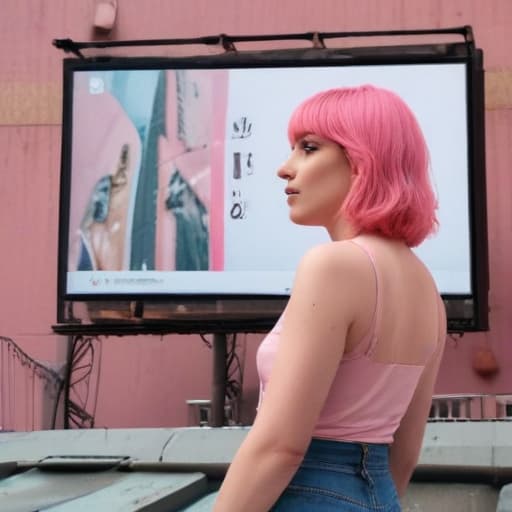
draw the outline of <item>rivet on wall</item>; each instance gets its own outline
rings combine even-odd
[[[118,4],[118,0],[99,0],[96,6],[94,20],[93,24],[95,29],[108,32],[112,29],[115,23],[117,11]]]

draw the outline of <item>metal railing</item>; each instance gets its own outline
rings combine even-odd
[[[57,371],[28,355],[15,341],[8,337],[0,336],[0,432],[11,431],[31,431],[44,429],[55,428],[60,398],[63,391],[64,379]]]
[[[503,421],[512,420],[512,394],[447,394],[445,395],[435,395],[432,401],[432,405],[429,416],[429,421],[472,421],[479,420],[484,421],[501,420]]]

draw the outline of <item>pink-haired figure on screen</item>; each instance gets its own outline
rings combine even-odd
[[[443,303],[430,273],[411,249],[436,230],[436,200],[430,183],[428,150],[422,132],[410,108],[393,92],[369,85],[328,90],[317,94],[300,104],[290,118],[288,135],[293,151],[277,173],[283,180],[291,221],[301,225],[324,226],[332,241],[308,250],[299,264],[289,302],[278,323],[260,345],[256,359],[260,378],[260,402],[255,422],[233,460],[216,500],[214,512],[234,512],[364,510],[400,511],[400,501],[417,462],[446,335],[446,321]]]

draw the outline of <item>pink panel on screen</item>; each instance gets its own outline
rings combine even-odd
[[[211,150],[211,164],[212,178],[211,200],[210,221],[211,237],[210,241],[211,245],[211,250],[212,270],[224,270],[224,164],[225,142],[225,132],[227,109],[229,70],[218,70],[213,76],[213,95],[215,99],[213,106],[213,142]]]
[[[140,156],[141,148],[140,139],[135,128],[115,97],[106,91],[100,94],[90,92],[90,80],[93,74],[84,73],[75,76],[75,86],[73,112],[73,137],[72,160],[71,207],[69,233],[70,246],[69,251],[69,269],[75,269],[78,258],[79,236],[80,225],[86,213],[89,200],[96,184],[101,177],[114,174],[119,163],[121,148],[126,144],[129,150],[126,176],[128,185],[122,190],[123,197],[115,198],[120,219],[121,229],[110,235],[108,250],[113,257],[105,259],[100,267],[116,270],[127,268],[124,256],[125,228],[128,204],[127,196],[132,185],[135,172],[135,164]]]
[[[179,71],[171,70],[166,73],[166,136],[159,139],[159,155],[156,240],[155,262],[157,270],[175,270],[176,223],[172,213],[165,207],[171,177],[177,171],[190,186],[209,212],[210,224],[210,258],[209,268],[215,270],[223,269],[223,190],[224,130],[227,101],[227,71],[194,70],[189,69]]]

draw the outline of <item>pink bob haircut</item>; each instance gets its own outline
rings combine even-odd
[[[427,236],[435,231],[438,225],[436,216],[437,202],[430,180],[429,171],[429,155],[425,140],[415,116],[402,99],[393,92],[370,85],[356,87],[338,88],[318,93],[301,103],[292,114],[288,128],[288,136],[292,145],[305,134],[315,134],[338,144],[343,147],[351,166],[357,177],[341,207],[343,215],[354,226],[358,233],[378,233],[390,238],[403,240],[410,248],[419,245]]]

